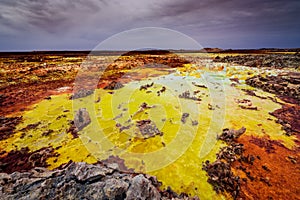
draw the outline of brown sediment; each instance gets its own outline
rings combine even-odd
[[[52,81],[39,83],[29,84],[24,84],[12,85],[7,87],[0,90],[0,94],[6,95],[4,99],[1,103],[0,112],[2,115],[6,115],[26,110],[28,106],[38,102],[49,96],[66,92],[70,92],[72,91],[71,87],[68,91],[54,91],[58,88],[67,86],[72,87],[72,81],[55,80],[57,81]]]
[[[0,141],[8,138],[13,134],[15,129],[16,125],[20,123],[22,119],[22,117],[6,117],[0,116]]]
[[[232,165],[234,173],[242,179],[241,186],[240,197],[243,199],[299,199],[300,190],[298,182],[300,179],[300,156],[300,148],[298,147],[292,150],[288,149],[278,141],[271,140],[267,137],[259,138],[254,136],[242,135],[237,141],[244,145],[244,154],[254,156],[255,160],[251,163],[239,161],[235,161]]]
[[[5,151],[0,152],[0,172],[5,173],[12,173],[16,171],[22,172],[23,171],[27,171],[36,167],[47,167],[49,166],[46,161],[49,157],[57,157],[58,155],[59,154],[55,153],[53,148],[52,147],[48,147],[42,148],[36,151],[30,152],[30,148],[26,147],[19,150],[13,150],[9,152],[5,152]]]

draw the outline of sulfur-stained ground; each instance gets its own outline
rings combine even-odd
[[[208,61],[200,54],[184,54],[179,56],[162,55],[146,56],[126,55],[118,59],[103,71],[100,66],[82,65],[89,68],[82,72],[80,66],[83,58],[65,66],[66,58],[61,59],[62,68],[48,68],[46,63],[44,69],[38,61],[33,71],[22,68],[22,63],[8,65],[1,61],[7,67],[0,72],[5,75],[1,83],[1,120],[0,161],[1,171],[10,173],[14,171],[28,170],[36,166],[42,166],[53,169],[71,160],[92,163],[114,157],[120,158],[126,167],[135,171],[155,175],[162,184],[162,188],[171,187],[176,193],[186,193],[192,196],[197,195],[201,199],[221,199],[232,198],[227,192],[216,193],[207,181],[207,174],[202,168],[202,163],[208,160],[212,162],[216,160],[216,153],[227,144],[216,139],[224,128],[239,129],[244,126],[247,130],[238,140],[245,148],[245,154],[255,156],[253,164],[236,161],[231,166],[235,175],[241,177],[241,190],[239,197],[247,199],[276,199],[299,198],[300,192],[296,180],[300,179],[299,156],[299,105],[286,102],[274,94],[250,86],[245,83],[246,79],[258,75],[268,76],[296,70],[292,69],[256,68]],[[74,125],[74,117],[80,108],[84,108],[88,111],[91,122],[79,132]],[[115,57],[107,58],[92,56],[97,63],[116,59]],[[76,98],[70,97],[80,91],[94,91],[81,96]],[[286,123],[292,127],[292,134],[287,134]],[[10,75],[15,83],[6,84]],[[19,73],[24,70],[26,75]],[[33,73],[38,75],[31,78]],[[29,76],[28,81],[23,81]]]

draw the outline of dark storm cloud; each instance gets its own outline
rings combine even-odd
[[[91,49],[100,42],[114,34],[133,28],[155,26],[173,29],[184,33],[195,39],[203,46],[207,46],[227,48],[285,47],[300,47],[300,23],[298,22],[300,6],[300,1],[296,0],[285,1],[281,0],[257,0],[247,1],[233,0],[229,1],[215,0],[179,0],[129,0],[125,1],[109,0],[27,0],[20,1],[13,0],[1,0],[0,5],[0,32],[1,50],[22,50],[45,49]]]

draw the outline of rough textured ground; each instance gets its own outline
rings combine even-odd
[[[71,162],[57,170],[50,171],[45,168],[35,168],[30,171],[21,173],[17,172],[10,174],[0,173],[0,199],[16,199],[20,200],[47,199],[105,199],[110,200],[125,199],[129,200],[142,199],[148,200],[171,199],[193,199],[183,195],[180,196],[170,191],[162,191],[158,188],[160,184],[155,177],[149,176],[143,174],[125,173],[118,171],[118,165],[111,165],[110,168],[100,164],[95,165],[91,165],[84,163],[75,163]]]

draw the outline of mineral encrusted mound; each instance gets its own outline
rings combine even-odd
[[[64,166],[52,171],[50,171],[45,168],[35,168],[28,172],[15,172],[11,174],[0,173],[0,199],[24,199],[28,200],[35,199],[105,199],[109,200],[120,199],[125,199],[129,200],[138,199],[147,199],[151,200],[168,199],[158,188],[159,184],[155,177],[142,174],[128,173],[124,173],[112,168],[109,168],[100,164],[91,164],[70,162]]]
[[[79,131],[81,130],[89,124],[90,124],[91,120],[88,112],[86,109],[87,108],[80,108],[76,113],[74,119],[74,123],[78,130]]]

